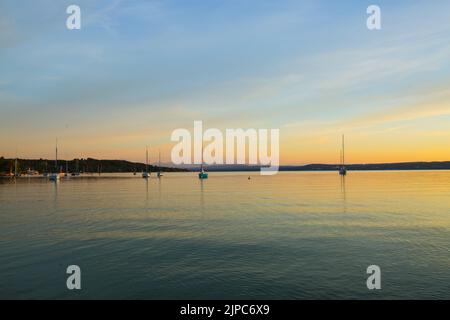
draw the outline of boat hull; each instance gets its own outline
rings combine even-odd
[[[52,181],[58,181],[60,178],[60,174],[50,174],[48,177],[49,180]]]
[[[208,173],[200,172],[198,176],[199,176],[199,179],[208,179]]]

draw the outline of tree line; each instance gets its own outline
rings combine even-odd
[[[66,160],[58,160],[57,165],[54,160],[53,160],[41,159],[17,159],[17,173],[25,173],[29,170],[34,170],[40,173],[61,172],[67,172],[91,173],[102,172],[108,173],[125,172],[141,172],[145,170],[146,165],[143,163],[137,163],[124,160],[102,160],[90,158]],[[0,173],[4,174],[13,173],[15,172],[15,159],[8,159],[0,156]],[[164,172],[171,172],[188,171],[183,169],[159,166],[149,165],[148,170],[152,172],[156,172],[160,170]]]

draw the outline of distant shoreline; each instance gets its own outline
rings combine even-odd
[[[433,162],[411,162],[389,163],[363,164],[349,164],[344,166],[350,171],[393,171],[430,170],[450,170],[450,161],[435,161]],[[341,165],[337,164],[309,164],[307,165],[302,165],[280,166],[278,171],[337,171]],[[213,165],[207,166],[207,170],[211,172],[224,172],[233,171],[237,172],[242,171],[260,171],[261,166],[231,165]],[[187,168],[192,170],[194,168]]]
[[[58,161],[58,171],[66,172],[66,164],[68,172],[97,173],[126,173],[141,172],[145,170],[146,166],[144,163],[132,162],[124,160],[101,160],[90,158],[85,159],[61,160]],[[432,162],[410,162],[388,163],[362,164],[349,164],[345,166],[349,171],[401,171],[424,170],[450,170],[450,161],[434,161]],[[47,159],[18,159],[18,172],[25,174],[27,170],[36,171],[40,173],[51,172],[55,170],[55,161]],[[340,164],[308,164],[306,165],[283,165],[279,167],[279,171],[337,171]],[[260,171],[261,166],[249,165],[205,165],[208,172],[246,172]],[[172,167],[164,166],[148,165],[148,171],[153,172],[161,171],[164,172],[183,172],[198,171],[200,166],[176,166]],[[6,175],[14,171],[14,165],[15,159],[0,157],[0,175]]]

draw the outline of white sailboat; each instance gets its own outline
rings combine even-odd
[[[50,174],[48,177],[50,181],[56,181],[60,179],[60,174],[58,172],[58,142],[56,138],[55,158],[55,172]]]
[[[158,170],[157,177],[160,178],[163,176],[161,172],[161,154],[159,149],[159,157],[158,166]]]
[[[16,155],[14,163],[14,172],[13,176],[15,177],[19,177],[20,175],[20,174],[18,170],[18,162],[17,147],[16,148]]]
[[[148,148],[146,148],[146,165],[145,170],[142,174],[142,176],[144,179],[148,179],[150,176],[149,172],[148,171]]]
[[[344,139],[344,135],[342,135],[342,142],[341,159],[341,164],[339,169],[339,173],[340,175],[345,176],[347,173],[347,169],[345,167],[345,148]]]

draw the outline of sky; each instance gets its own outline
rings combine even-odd
[[[60,158],[90,157],[104,159],[145,160],[145,146],[149,145],[151,162],[155,162],[160,149],[163,162],[170,162],[171,134],[177,128],[193,129],[193,120],[202,120],[204,128],[260,128],[280,130],[280,164],[338,163],[341,135],[346,134],[346,162],[361,163],[450,160],[450,1],[398,1],[358,0],[337,1],[191,0],[187,1],[101,0],[0,0],[0,157],[53,158],[56,136],[59,144]],[[367,6],[375,4],[381,8],[382,29],[374,31],[366,28]],[[81,30],[66,29],[66,7],[76,3],[81,9]]]

